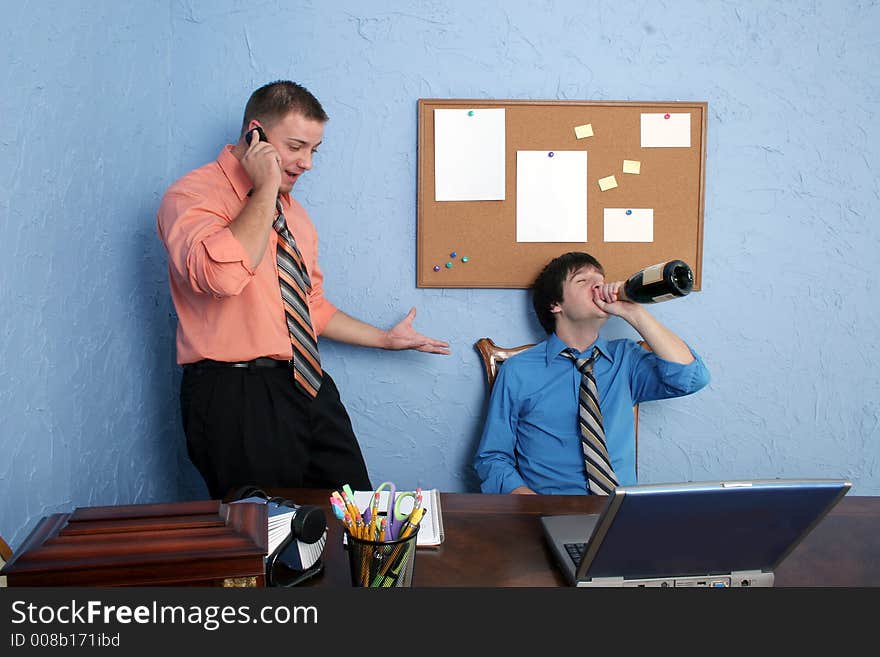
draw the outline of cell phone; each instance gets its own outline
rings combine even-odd
[[[261,126],[257,126],[256,129],[258,133],[259,141],[269,142],[266,135]],[[249,146],[252,141],[253,130],[249,130],[246,135],[246,141]]]

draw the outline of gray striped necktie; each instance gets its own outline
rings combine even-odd
[[[305,394],[313,398],[317,395],[323,376],[315,333],[312,325],[307,298],[308,292],[311,288],[311,282],[300,252],[293,237],[288,228],[279,197],[275,202],[278,215],[272,227],[278,232],[277,259],[280,286],[286,320],[293,350],[293,369],[295,386]]]
[[[581,374],[579,393],[578,413],[582,447],[587,475],[587,488],[592,494],[607,495],[619,484],[612,467],[606,445],[598,392],[593,372],[593,365],[600,352],[595,346],[589,358],[578,358],[571,349],[562,350],[562,355],[573,361]]]

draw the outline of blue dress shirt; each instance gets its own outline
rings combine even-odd
[[[487,418],[474,462],[483,493],[508,493],[520,486],[526,486],[540,494],[587,494],[587,485],[578,422],[578,394],[581,377],[573,361],[559,354],[568,346],[554,333],[544,341],[504,362],[500,368],[490,398]],[[709,373],[701,358],[692,350],[695,360],[687,365],[666,361],[629,339],[607,341],[599,336],[594,344],[601,350],[594,367],[608,451],[620,485],[636,484],[634,405],[646,401],[684,396],[700,390],[709,383]],[[589,356],[592,345],[577,356]]]

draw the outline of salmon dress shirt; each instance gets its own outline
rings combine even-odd
[[[277,233],[271,229],[266,251],[257,266],[253,268],[243,246],[230,231],[229,225],[243,209],[252,184],[246,171],[227,144],[215,161],[192,171],[175,182],[165,193],[157,214],[157,231],[168,252],[170,289],[178,320],[176,343],[178,364],[188,364],[204,359],[232,362],[248,361],[260,357],[288,360],[293,356],[279,285],[276,257]],[[287,193],[280,196],[288,226],[302,254],[312,285],[307,297],[315,335],[320,335],[337,309],[324,295],[323,275],[317,263],[318,241],[317,231],[303,207]]]

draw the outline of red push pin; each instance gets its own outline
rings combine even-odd
[[[668,113],[667,112],[664,116],[664,118],[668,120],[669,118],[670,120],[670,114]]]

